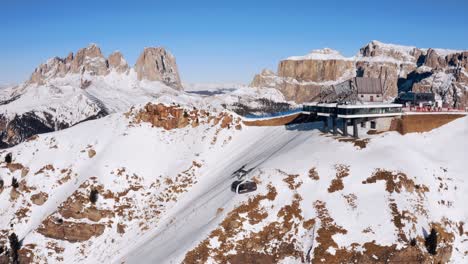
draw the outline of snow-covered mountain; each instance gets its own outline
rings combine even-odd
[[[63,59],[53,59],[40,66],[26,83],[0,90],[0,122],[2,145],[0,151],[0,263],[8,263],[17,258],[20,263],[406,263],[464,263],[468,261],[468,210],[465,205],[468,195],[465,160],[468,147],[468,117],[463,117],[429,132],[402,135],[396,132],[368,133],[367,128],[359,128],[364,140],[328,136],[319,131],[320,123],[298,123],[282,126],[256,126],[256,122],[237,114],[259,114],[297,107],[294,102],[288,102],[289,95],[276,86],[257,88],[234,85],[202,84],[188,85],[189,91],[182,91],[173,56],[159,48],[146,48],[134,67],[130,69],[120,53],[114,53],[106,59],[94,44]],[[327,49],[302,58],[290,58],[284,67],[284,75],[294,71],[294,64],[323,62],[312,67],[323,68],[356,66],[356,59],[344,59],[337,52]],[[412,64],[411,49],[385,48],[361,51],[364,57],[358,61],[382,60],[388,56]],[[258,189],[252,193],[240,195],[231,191],[231,185],[239,168],[249,170],[248,178],[257,183]],[[322,82],[329,82],[339,71],[320,75]],[[273,73],[264,71],[273,80],[281,79]]]
[[[65,58],[55,57],[38,66],[28,81],[20,85],[0,90],[0,147],[12,146],[21,142],[35,134],[53,131],[69,127],[83,121],[98,118],[108,114],[127,110],[133,105],[147,102],[162,95],[177,94],[182,88],[174,56],[162,48],[145,48],[138,59],[134,68],[130,68],[120,52],[114,52],[108,58],[104,57],[99,48],[94,43],[87,47],[79,50],[75,56],[72,52]]]
[[[350,143],[322,135],[314,123],[275,127],[251,127],[244,125],[238,116],[215,106],[216,99],[188,100],[184,95],[168,97],[173,103],[155,101],[151,103],[134,107],[126,113],[115,113],[97,120],[87,121],[65,130],[39,135],[10,149],[1,151],[0,175],[4,185],[0,189],[0,245],[8,245],[7,236],[14,232],[23,243],[18,255],[24,263],[249,263],[256,261],[262,263],[388,263],[405,261],[465,263],[468,259],[468,232],[464,230],[468,212],[464,202],[468,199],[465,160],[468,138],[468,118],[462,118],[430,132],[402,135],[395,132],[370,135],[366,146],[362,149]],[[237,195],[230,190],[234,172],[243,166],[253,169],[249,176],[258,183],[258,190],[251,194]],[[428,254],[424,239],[432,228],[438,232],[437,255]],[[8,164],[2,160],[7,153],[12,153],[12,162]]]
[[[384,94],[387,100],[393,100],[399,92],[404,91],[434,92],[436,96],[451,107],[464,107],[468,105],[468,51],[450,50],[444,49],[420,48],[384,43],[377,41],[373,41],[366,45],[353,57],[345,57],[337,51],[327,48],[320,50],[315,50],[304,56],[295,56],[287,58],[279,62],[277,74],[270,70],[265,70],[255,76],[250,85],[254,87],[267,87],[279,89],[287,99],[299,102],[315,100],[320,92],[320,88],[338,84],[352,77],[371,77],[381,79],[385,89]]]

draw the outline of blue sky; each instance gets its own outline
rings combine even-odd
[[[458,49],[468,49],[468,0],[424,1],[415,0],[371,1],[311,1],[260,1],[249,0],[215,1],[90,1],[86,0],[48,1],[0,0],[0,83],[20,82],[26,79],[38,64],[54,56],[66,56],[69,51],[74,51],[91,43],[98,43],[106,56],[115,50],[120,50],[132,66],[145,46],[165,46],[176,56],[182,80],[186,82],[249,82],[254,74],[265,68],[276,69],[279,60],[289,56],[305,54],[314,49],[326,47],[337,49],[347,56],[353,55],[364,45],[372,40],[422,47],[432,47]]]

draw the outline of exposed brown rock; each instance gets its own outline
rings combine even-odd
[[[61,240],[65,240],[71,242],[79,242],[86,241],[95,236],[100,236],[104,231],[106,227],[102,224],[97,224],[77,223],[65,221],[57,223],[49,216],[36,231],[47,237]]]
[[[394,99],[400,90],[410,90],[418,92],[433,92],[442,98],[443,102],[453,107],[463,107],[468,105],[468,51],[443,51],[443,55],[438,54],[439,50],[431,49],[426,50],[413,47],[401,46],[382,43],[377,41],[373,41],[360,49],[359,55],[353,58],[346,58],[338,56],[325,57],[311,56],[297,57],[281,61],[278,66],[278,74],[268,70],[264,70],[255,76],[250,86],[255,87],[277,88],[287,100],[293,100],[298,103],[320,100],[320,90],[337,84],[345,80],[342,78],[361,77],[380,78],[384,89],[384,99],[389,101]],[[444,81],[436,81],[432,75],[437,72],[452,75],[455,80],[448,84]],[[321,52],[323,56],[328,52]]]
[[[231,113],[221,112],[216,115],[206,115],[206,111],[195,109],[191,110],[173,105],[169,106],[162,104],[154,104],[148,103],[143,109],[136,111],[131,111],[125,115],[130,118],[131,115],[133,120],[130,123],[137,123],[146,122],[151,124],[155,127],[161,127],[168,130],[184,128],[190,125],[192,127],[196,127],[201,124],[210,124],[214,126],[219,125],[221,129],[230,129],[236,127],[236,129],[241,129],[241,119],[239,118],[234,119]]]
[[[98,46],[94,44],[92,44],[87,47],[79,50],[76,54],[71,63],[70,70],[71,73],[79,73],[88,72],[95,75],[105,75],[107,72],[107,62]]]
[[[278,76],[283,77],[288,77],[293,78],[299,81],[319,82],[330,81],[336,80],[345,74],[345,72],[351,70],[354,66],[354,62],[345,60],[284,60],[280,62],[278,68]]]
[[[118,51],[116,51],[109,55],[108,60],[109,69],[111,70],[115,70],[116,72],[121,73],[126,72],[129,68],[129,67],[126,61],[123,57],[123,55]]]
[[[361,183],[366,184],[374,183],[381,180],[386,182],[386,191],[390,193],[394,192],[399,193],[403,191],[412,192],[423,193],[429,191],[428,187],[423,185],[419,185],[415,183],[412,179],[408,178],[406,174],[399,172],[394,172],[382,169],[377,169],[373,174],[373,175]]]
[[[443,58],[433,49],[429,49],[427,52],[426,59],[425,57],[424,65],[435,69],[442,68],[448,66],[445,64],[447,64],[444,58]]]
[[[96,154],[96,151],[93,149],[88,149],[88,156],[89,158],[93,158]]]
[[[38,205],[42,205],[46,202],[48,198],[48,194],[43,192],[39,192],[39,193],[32,195],[30,199],[31,199],[32,203]]]
[[[137,60],[135,66],[135,70],[137,74],[139,80],[159,81],[163,82],[169,86],[179,90],[183,90],[178,72],[176,61],[173,55],[161,47],[148,47],[150,48],[145,48]]]
[[[332,180],[332,181],[328,189],[328,192],[331,193],[342,190],[344,187],[342,179],[345,177],[347,177],[349,174],[349,166],[340,164],[336,164],[338,165],[335,165],[336,174],[336,178]]]

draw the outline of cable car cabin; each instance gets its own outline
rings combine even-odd
[[[234,193],[241,194],[255,191],[257,190],[257,186],[255,182],[249,181],[234,181],[231,186],[231,191],[236,192]]]

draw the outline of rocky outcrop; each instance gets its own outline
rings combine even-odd
[[[289,78],[293,78],[299,81],[316,82],[320,82],[333,81],[338,79],[342,77],[348,71],[352,70],[354,66],[352,61],[340,59],[314,60],[316,59],[308,60],[289,60],[287,59],[280,62],[278,68],[278,76],[283,77]]]
[[[133,109],[125,115],[131,119],[131,124],[148,123],[155,127],[163,128],[166,130],[178,129],[188,127],[196,127],[202,124],[210,124],[216,127],[219,123],[221,129],[228,128],[228,129],[233,128],[240,130],[242,127],[240,118],[234,119],[232,115],[226,112],[221,112],[216,115],[212,115],[207,111],[202,109],[200,110],[195,108],[190,110],[175,105],[153,104],[149,103],[142,109],[137,110]]]
[[[123,73],[127,71],[128,71],[129,68],[127,63],[123,56],[119,51],[116,51],[109,55],[108,60],[109,68],[110,70],[114,70],[119,73]]]
[[[275,80],[277,76],[276,75],[272,70],[267,69],[263,69],[261,73],[255,75],[253,80],[250,85],[252,87],[275,87]]]
[[[152,47],[148,48],[145,48],[139,57],[135,65],[135,70],[137,73],[138,80],[161,81],[168,85],[179,90],[183,89],[181,83],[177,68],[176,62],[174,56],[163,48],[159,47]]]
[[[45,64],[41,64],[33,73],[30,78],[29,83],[33,83],[42,84],[51,78],[60,78],[70,73],[79,74],[88,73],[92,75],[105,75],[108,71],[108,63],[98,46],[94,44],[92,44],[87,47],[79,49],[75,56],[72,52],[65,58],[54,57],[54,58],[48,60]]]
[[[355,71],[353,61],[342,56],[339,52],[329,49],[315,50],[311,53],[305,56],[297,57],[291,57],[281,61],[278,66],[278,75],[269,70],[263,70],[262,73],[256,75],[250,86],[255,87],[263,87],[276,88],[281,91],[287,100],[293,100],[299,103],[315,100],[318,96],[323,83],[333,83],[339,80],[345,80],[348,76],[351,77]]]
[[[28,83],[35,84],[45,84],[49,79],[65,77],[68,74],[75,74],[82,75],[81,84],[81,88],[86,89],[93,81],[83,77],[84,73],[91,76],[103,76],[108,74],[113,71],[121,74],[128,73],[129,67],[126,61],[121,53],[117,51],[110,54],[107,59],[102,53],[100,48],[96,44],[92,44],[87,47],[80,49],[75,55],[71,53],[65,58],[55,57],[37,67],[31,76]],[[135,69],[138,80],[160,81],[173,88],[182,91],[182,87],[177,67],[175,58],[171,53],[160,47],[145,48],[135,64]]]
[[[355,57],[345,58],[335,51],[328,49],[314,51],[308,55],[297,57],[291,57],[281,61],[278,66],[278,75],[268,70],[256,75],[250,86],[255,87],[262,87],[275,88],[282,92],[286,99],[297,102],[314,101],[318,100],[321,89],[332,86],[352,77],[363,77],[380,78],[384,89],[384,97],[386,101],[391,101],[402,91],[432,92],[436,94],[436,99],[441,99],[448,107],[462,107],[467,106],[468,77],[468,51],[459,51],[435,49],[422,49],[414,47],[382,43],[378,41],[373,41],[363,47]]]
[[[77,54],[73,59],[70,66],[70,73],[82,73],[87,72],[93,75],[103,75],[107,74],[108,68],[107,61],[103,55],[99,47],[95,44],[91,44],[91,45],[85,48],[78,50]]]
[[[444,58],[439,55],[434,49],[430,49],[427,51],[427,55],[425,56],[424,65],[432,68],[437,69],[442,68],[447,66]]]

